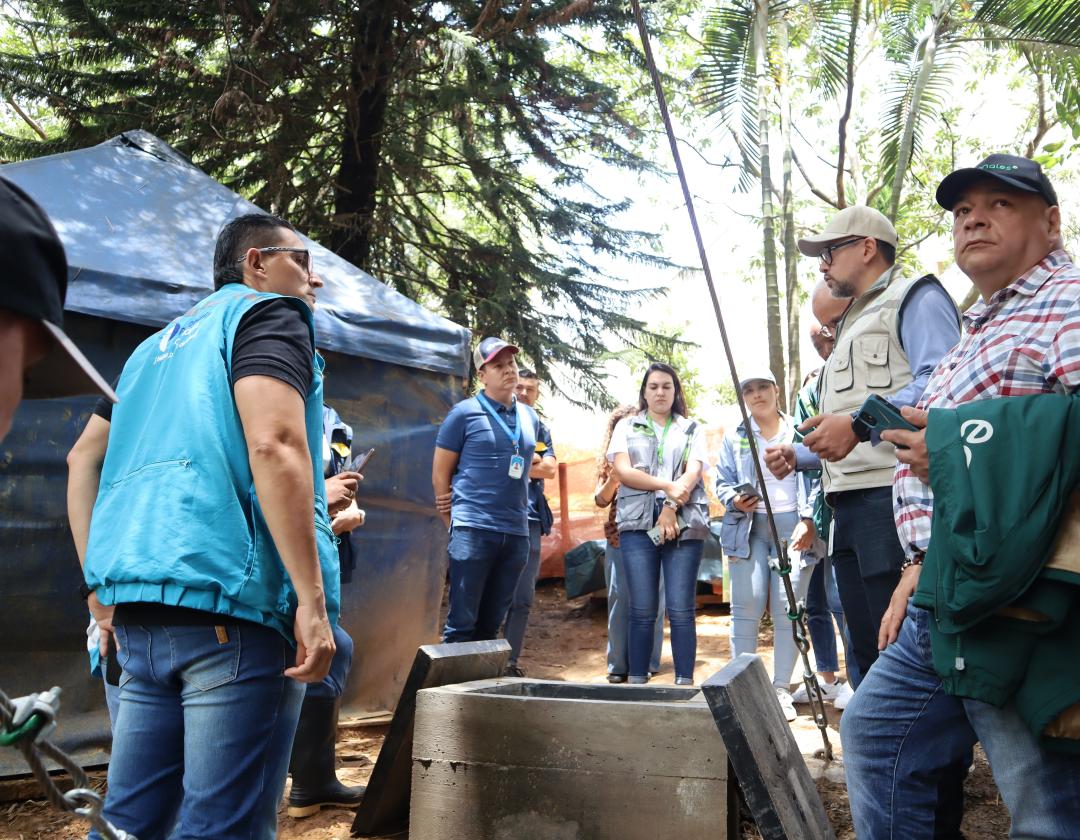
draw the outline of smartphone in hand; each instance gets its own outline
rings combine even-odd
[[[370,448],[370,449],[354,458],[346,467],[346,471],[361,472],[375,452],[375,448]]]
[[[859,410],[857,418],[866,428],[880,432],[893,429],[909,431],[919,431],[918,427],[907,421],[896,407],[878,395],[872,393],[864,402]]]
[[[760,498],[762,493],[752,484],[748,483],[744,483],[739,485],[735,488],[736,494],[740,496],[752,498]]]

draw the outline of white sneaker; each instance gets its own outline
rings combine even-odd
[[[833,701],[833,705],[835,709],[841,711],[847,706],[850,699],[854,696],[855,692],[845,680],[841,685]]]
[[[829,683],[825,682],[819,678],[818,682],[821,688],[822,695],[824,700],[833,700],[841,690],[843,683],[839,680]],[[802,704],[810,702],[807,690],[804,684],[800,684],[792,695],[793,702]]]
[[[776,691],[777,698],[787,721],[795,721],[798,715],[792,699],[792,695],[785,689],[777,688]]]

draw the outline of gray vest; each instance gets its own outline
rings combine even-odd
[[[648,530],[654,526],[655,492],[627,487],[624,483],[619,488],[616,498],[616,526],[619,531],[638,530]],[[627,435],[628,456],[632,467],[655,477],[659,470],[658,447],[657,437],[645,421],[645,413],[641,412],[631,419]],[[703,483],[700,479],[691,492],[689,501],[677,511],[687,526],[680,539],[705,539],[708,535],[708,500]],[[683,471],[677,470],[676,479]]]

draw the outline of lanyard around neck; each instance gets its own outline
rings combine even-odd
[[[654,436],[658,438],[657,458],[658,466],[663,464],[664,451],[664,447],[667,435],[673,421],[673,415],[669,415],[668,419],[664,427],[662,435],[658,435],[655,427],[650,416],[646,412],[646,420]]]
[[[519,411],[517,411],[517,423],[513,433],[507,424],[498,413],[483,392],[477,393],[477,398],[480,403],[502,429],[513,446],[515,456],[519,454],[520,449],[521,429],[522,425]],[[516,402],[513,408],[517,409]]]

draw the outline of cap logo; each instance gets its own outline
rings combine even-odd
[[[1008,164],[983,164],[978,166],[979,169],[987,170],[1010,171],[1018,170],[1020,166]]]

